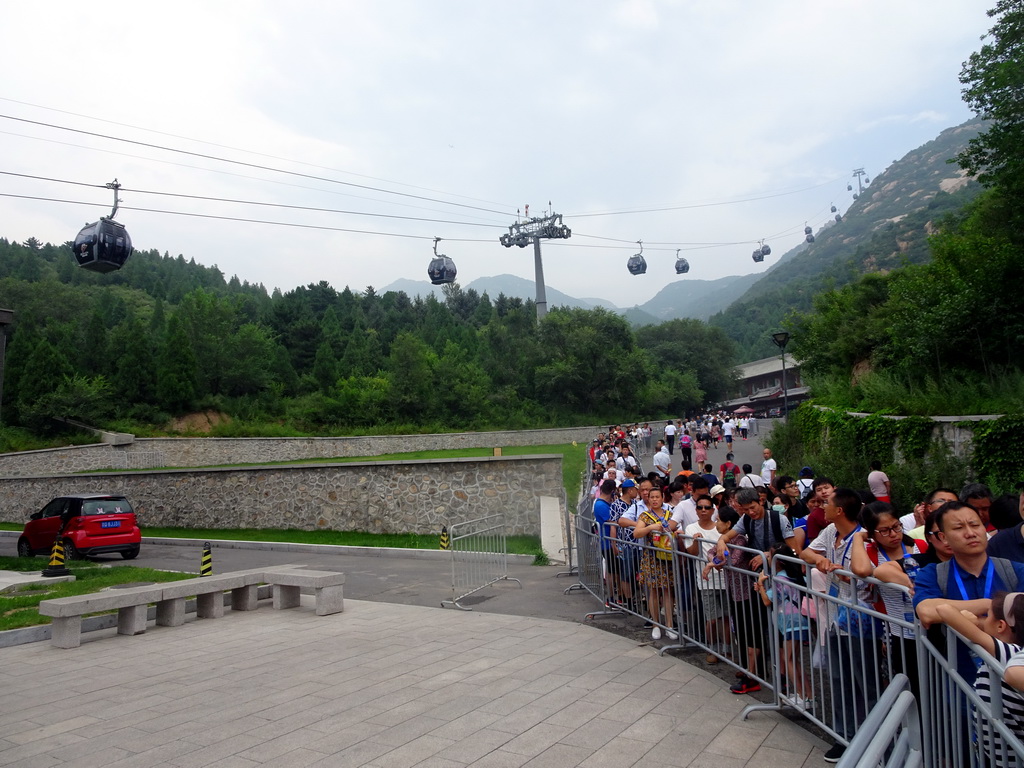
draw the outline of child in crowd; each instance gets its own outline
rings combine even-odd
[[[1024,698],[1019,691],[1024,687],[1024,652],[1024,593],[999,591],[993,595],[989,612],[985,618],[980,619],[967,611],[961,611],[948,604],[940,604],[936,608],[940,621],[953,629],[994,657],[999,662],[1006,665],[1006,673],[1001,683],[1004,722],[1019,737],[1024,736]],[[986,765],[1018,765],[1012,750],[1007,750],[1009,761],[1002,760],[1004,746],[998,734],[986,720],[982,722],[982,732],[978,735],[981,747],[988,757]],[[991,704],[991,673],[987,664],[982,663],[978,671],[974,686],[981,700]]]
[[[798,657],[804,643],[810,639],[811,628],[810,621],[804,609],[803,592],[796,586],[803,581],[801,566],[772,557],[772,563],[775,573],[770,582],[766,570],[759,575],[755,588],[766,607],[776,606],[776,628],[780,636],[780,646],[782,653],[783,672],[788,684],[783,694],[797,709],[810,711],[813,707],[813,699],[802,659]],[[783,546],[775,552],[793,558],[796,554],[789,546]]]

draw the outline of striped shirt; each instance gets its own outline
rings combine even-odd
[[[1013,750],[1006,746],[987,718],[981,718],[982,726],[980,737],[981,745],[990,760],[988,764],[1005,768],[1022,766]],[[1005,682],[1000,680],[1003,706],[1003,717],[1006,724],[1019,738],[1024,737],[1024,695]],[[1009,666],[1024,666],[1024,651],[1020,646],[1006,643],[994,638],[994,648],[993,657],[1002,664]],[[987,664],[983,663],[978,671],[974,686],[979,697],[987,704],[991,705],[991,671]],[[1005,748],[1007,757],[1002,756]]]

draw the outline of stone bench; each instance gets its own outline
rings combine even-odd
[[[224,593],[230,591],[231,610],[247,611],[256,609],[259,584],[268,583],[273,585],[273,603],[275,608],[288,608],[298,606],[300,589],[309,588],[316,594],[316,615],[326,615],[343,611],[344,573],[305,571],[295,566],[239,571],[205,577],[41,601],[38,608],[40,615],[52,617],[51,644],[59,648],[74,648],[80,646],[82,618],[85,614],[118,610],[117,632],[128,636],[146,632],[149,604],[156,604],[156,624],[162,626],[179,626],[185,623],[185,603],[187,598],[196,596],[196,613],[199,618],[217,618],[223,616],[225,606]]]
[[[301,569],[281,569],[266,573],[267,580],[273,587],[272,597],[274,609],[287,609],[299,606],[301,588],[312,589],[315,596],[315,613],[320,616],[338,613],[344,611],[343,597],[344,573]]]

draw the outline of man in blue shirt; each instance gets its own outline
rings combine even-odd
[[[946,563],[928,565],[918,572],[915,582],[913,602],[918,616],[926,628],[941,621],[935,606],[944,603],[949,604],[958,610],[966,610],[980,617],[989,614],[992,594],[999,591],[1018,591],[1024,583],[1024,564],[991,557],[986,552],[988,541],[985,525],[978,512],[964,503],[951,501],[941,506],[934,517],[939,530],[936,536],[940,537],[952,548],[953,558]],[[967,682],[973,683],[977,669],[966,646],[958,641],[957,669]]]
[[[612,518],[611,506],[616,494],[616,484],[614,479],[604,479],[599,487],[599,492],[593,506],[594,520],[598,527],[597,532],[599,536],[601,553],[604,561],[605,578],[610,599],[616,599],[619,576],[619,568],[617,558],[612,548],[616,537],[615,527],[618,517]]]

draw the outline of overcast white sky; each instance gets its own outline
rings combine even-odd
[[[532,249],[504,249],[496,240],[525,205],[537,216],[552,202],[574,235],[543,246],[547,284],[574,296],[604,298],[624,307],[646,301],[672,280],[676,248],[691,261],[689,277],[711,279],[755,270],[749,253],[765,237],[774,252],[759,269],[802,240],[804,223],[823,224],[832,203],[846,211],[851,170],[862,166],[872,179],[894,160],[971,115],[961,100],[957,73],[991,23],[984,3],[961,0],[776,0],[602,1],[598,0],[298,2],[63,2],[7,4],[0,58],[1,171],[100,185],[117,177],[125,188],[119,220],[126,224],[137,248],[180,254],[273,290],[326,280],[338,288],[382,287],[401,276],[424,281],[435,235],[442,251],[456,260],[460,282],[506,272],[533,279]],[[0,237],[63,242],[110,209],[110,191],[0,174],[0,193],[78,201],[87,205],[0,197]],[[344,210],[353,213],[325,213],[144,194],[138,190]],[[27,120],[264,166],[266,170],[32,124]],[[278,226],[139,211],[128,207],[273,221],[365,232]],[[643,239],[648,274],[633,278],[624,267]]]

